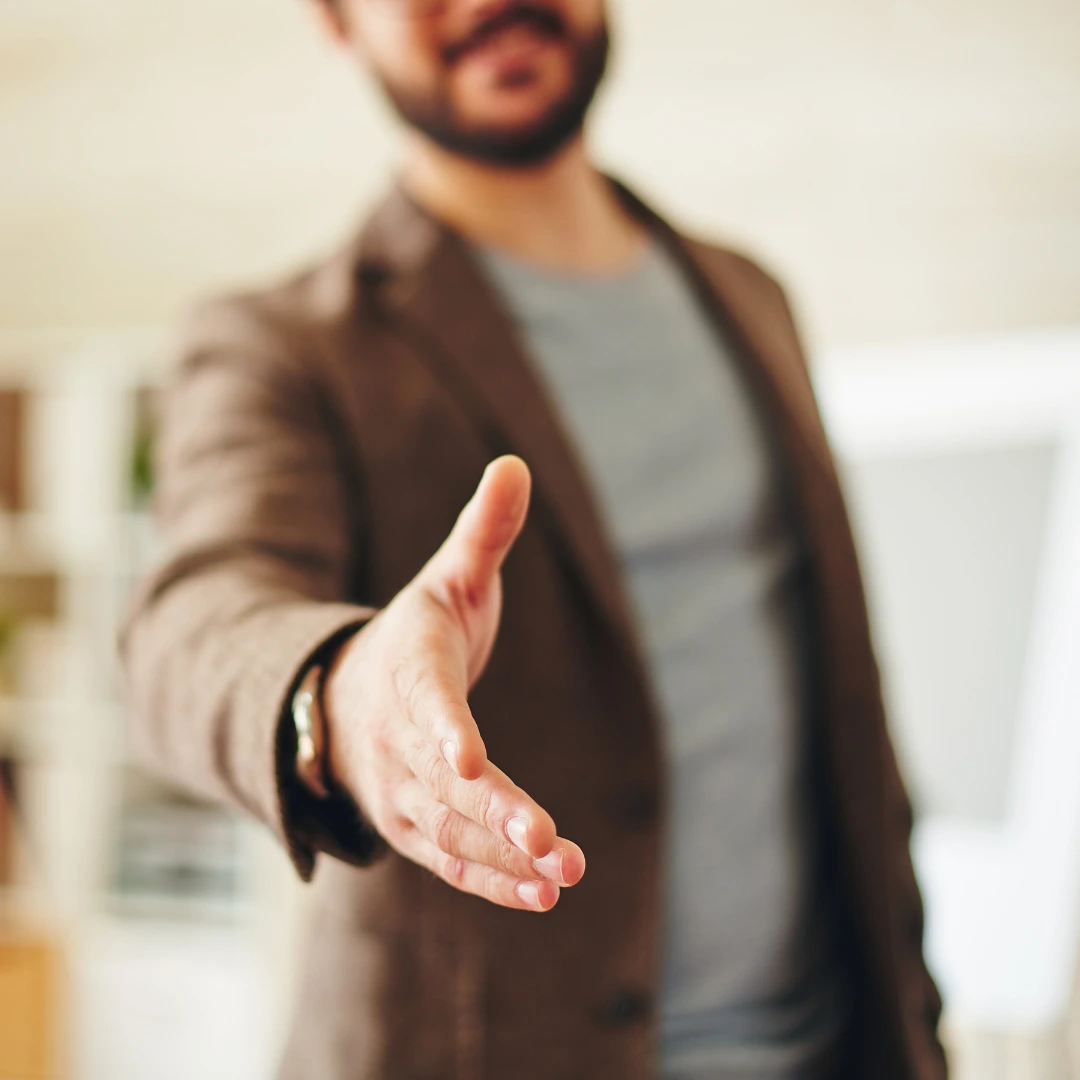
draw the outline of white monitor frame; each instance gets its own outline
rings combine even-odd
[[[927,906],[927,951],[953,1021],[980,1029],[1039,1032],[1059,1023],[1066,1013],[1080,954],[1080,327],[975,339],[914,343],[836,352],[815,367],[814,379],[824,418],[840,461],[1047,442],[1058,448],[1024,663],[1004,815],[993,823],[932,815],[917,823],[913,850]]]

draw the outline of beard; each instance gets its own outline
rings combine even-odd
[[[437,89],[425,94],[397,85],[385,73],[375,72],[382,90],[401,119],[447,151],[459,156],[496,166],[524,168],[540,164],[553,156],[582,130],[586,116],[606,70],[611,41],[605,22],[587,36],[570,37],[558,16],[526,1],[476,28],[467,39],[446,48],[444,58],[449,67],[474,45],[511,22],[528,22],[547,36],[565,41],[570,51],[571,78],[567,89],[535,120],[512,128],[489,124],[470,123],[459,116],[448,94]]]

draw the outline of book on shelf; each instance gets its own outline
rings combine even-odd
[[[14,513],[24,509],[24,473],[22,455],[24,440],[24,427],[26,394],[22,390],[10,388],[0,388],[0,511]]]
[[[165,906],[176,909],[229,904],[239,899],[241,880],[238,822],[235,816],[219,807],[200,802],[131,768],[124,774],[113,881],[114,894],[126,909],[151,911]]]
[[[7,887],[15,884],[15,873],[17,821],[18,810],[16,776],[17,764],[14,758],[9,756],[0,756],[0,887]]]

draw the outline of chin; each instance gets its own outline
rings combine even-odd
[[[534,107],[494,110],[464,114],[460,117],[471,130],[488,132],[502,136],[510,137],[527,132],[542,125],[551,111],[550,103],[542,102]]]
[[[471,127],[509,133],[539,125],[558,105],[567,90],[563,84],[538,85],[534,82],[523,82],[515,85],[487,89],[484,93],[464,95],[455,105],[455,112],[460,121]]]

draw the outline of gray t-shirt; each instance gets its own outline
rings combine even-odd
[[[672,776],[664,960],[659,1020],[661,1073],[671,1080],[787,1080],[805,1075],[822,1046],[830,1044],[842,1019],[841,996],[815,877],[815,827],[806,788],[804,743],[806,559],[786,509],[782,479],[765,427],[736,363],[667,251],[652,242],[630,270],[610,277],[550,273],[486,248],[477,254],[506,303],[593,482],[636,612],[663,717]]]

